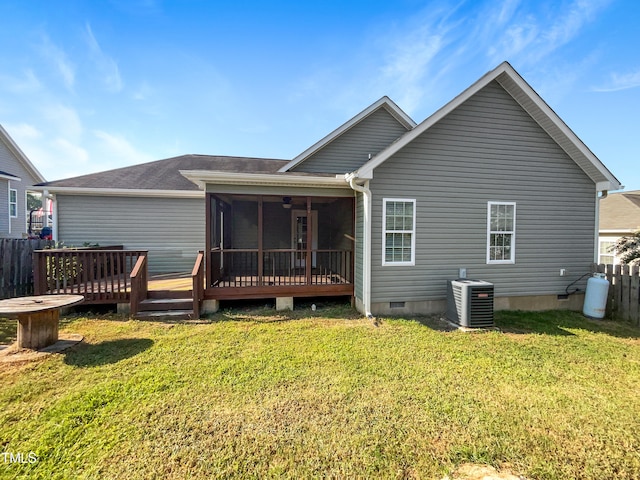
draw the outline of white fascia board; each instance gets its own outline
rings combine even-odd
[[[337,176],[333,177],[306,175],[274,174],[239,173],[233,172],[215,172],[203,170],[180,170],[181,174],[204,189],[207,183],[242,185],[285,186],[314,187],[339,187],[350,188],[344,176]]]
[[[10,174],[5,175],[5,174],[0,173],[0,179],[5,179],[11,181],[21,181],[21,178]]]
[[[596,185],[596,189],[598,192],[607,191],[614,191],[624,189],[624,186],[622,185],[616,180],[615,182],[607,181],[601,182],[597,182]]]
[[[96,188],[64,187],[49,186],[45,185],[30,187],[31,190],[40,191],[47,191],[53,194],[70,195],[114,196],[127,197],[152,197],[156,198],[160,197],[167,198],[204,198],[204,192],[199,190],[188,191],[186,190],[163,190],[141,189]]]
[[[602,163],[530,86],[523,79],[508,62],[504,62],[493,70],[487,73],[464,91],[394,143],[379,153],[357,170],[357,177],[373,179],[373,170],[435,124],[489,84],[503,74],[507,75],[517,86],[556,126],[595,167],[606,180],[593,179],[598,186],[598,191],[609,190],[617,190],[623,187]]]
[[[9,135],[4,128],[0,124],[0,140],[3,140],[4,142],[28,171],[30,171],[36,181],[35,183],[43,183],[47,181],[14,141]]]
[[[504,62],[501,66],[503,71],[499,72],[496,78],[503,73],[509,76],[519,89],[529,97],[533,102],[564,136],[582,153],[604,178],[604,181],[592,178],[598,185],[603,184],[603,188],[597,187],[598,191],[607,190],[619,190],[622,186],[615,177],[582,141],[555,112],[535,91],[508,63]],[[510,93],[510,89],[499,83]]]
[[[277,171],[280,172],[286,172],[299,164],[350,129],[377,110],[381,107],[383,107],[406,128],[410,130],[416,127],[415,121],[411,118],[386,95],[361,112],[298,155],[292,160]]]

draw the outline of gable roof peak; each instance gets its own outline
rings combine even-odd
[[[408,115],[394,102],[387,96],[383,96],[378,100],[317,142],[294,158],[280,169],[279,172],[284,172],[288,171],[301,163],[333,141],[378,110],[382,107],[409,131],[417,126],[416,122]]]
[[[474,83],[422,122],[379,153],[353,173],[358,177],[365,179],[373,178],[374,169],[415,139],[493,81],[497,82],[568,155],[596,184],[598,191],[622,189],[620,182],[534,90],[506,60],[495,68],[484,75]]]
[[[0,143],[2,141],[24,167],[33,177],[36,182],[45,182],[46,180],[31,161],[10,136],[6,130],[0,124]]]

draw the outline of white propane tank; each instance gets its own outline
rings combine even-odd
[[[588,317],[598,319],[604,318],[605,314],[609,284],[608,280],[606,280],[605,275],[600,273],[596,273],[588,280],[585,294],[583,310],[583,314]]]

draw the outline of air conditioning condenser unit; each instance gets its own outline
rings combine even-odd
[[[494,284],[480,280],[459,279],[447,281],[447,309],[446,316],[451,321],[465,327],[476,328],[486,328],[494,326]]]

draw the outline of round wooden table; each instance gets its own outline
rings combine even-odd
[[[40,296],[23,297],[0,300],[0,316],[18,317],[18,329],[17,342],[19,348],[39,349],[58,342],[59,313],[61,308],[77,304],[83,301],[84,297],[80,295],[44,295]]]

